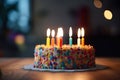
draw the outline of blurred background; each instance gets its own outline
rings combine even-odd
[[[85,28],[85,43],[88,44],[93,45],[96,51],[96,56],[99,57],[120,57],[120,53],[119,49],[120,43],[120,37],[119,39],[120,33],[120,8],[119,1],[117,0],[51,0],[53,1],[47,0],[0,0],[0,57],[33,57],[34,48],[36,44],[45,44],[46,36],[46,32],[47,28],[54,29],[55,29],[56,32],[58,27],[63,27],[64,33],[64,44],[68,44],[68,42],[69,34],[68,34],[70,25],[73,29],[73,43],[76,44],[77,36],[77,30],[80,26]]]

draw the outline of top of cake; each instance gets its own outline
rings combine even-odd
[[[45,49],[49,48],[48,49],[52,48],[63,49],[63,50],[68,49],[87,49],[85,50],[93,49],[93,46],[89,45],[83,45],[85,46],[80,45],[80,46],[75,45],[69,46],[71,45],[63,45],[61,48],[55,45],[54,47],[52,46],[47,47],[47,46],[43,44],[41,45],[37,45],[36,44],[35,49],[39,49],[40,48],[44,49],[47,48]]]

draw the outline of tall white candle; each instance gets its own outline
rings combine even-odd
[[[80,34],[81,36],[80,28],[78,28],[78,35],[77,33],[78,37],[77,42],[78,47],[80,47]]]
[[[72,46],[72,28],[70,26],[69,31],[69,45]]]

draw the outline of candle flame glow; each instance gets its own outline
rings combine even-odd
[[[80,28],[78,28],[78,37],[80,37],[81,33],[80,32]]]
[[[59,37],[59,28],[58,28],[56,37]]]
[[[84,28],[81,28],[81,36],[84,37],[85,33],[85,32]]]
[[[55,35],[55,30],[52,30],[51,34],[53,38]]]
[[[64,29],[60,28],[58,30],[58,37],[63,37],[63,30]]]
[[[72,28],[70,26],[69,31],[69,35],[71,38],[72,34]]]
[[[47,32],[47,37],[51,36],[50,35],[50,29],[48,27]]]

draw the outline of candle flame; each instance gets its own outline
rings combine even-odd
[[[62,28],[58,28],[58,37],[63,37],[63,29]]]
[[[81,28],[81,36],[84,37],[85,33],[85,32],[84,28]]]
[[[55,35],[55,30],[52,30],[51,34],[53,38]]]
[[[49,38],[50,34],[50,29],[48,27],[47,31],[47,35]]]
[[[80,33],[80,28],[78,28],[78,36],[79,38],[81,34]]]
[[[72,34],[72,28],[70,26],[69,31],[69,35],[71,38]]]
[[[59,37],[59,28],[58,28],[56,37]]]

